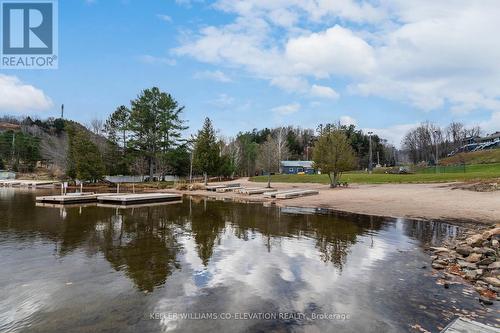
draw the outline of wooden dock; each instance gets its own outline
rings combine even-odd
[[[237,190],[243,189],[243,187],[226,187],[222,188],[218,188],[217,187],[216,192],[220,193],[231,192],[235,192]]]
[[[32,180],[0,180],[0,186],[5,187],[30,187],[34,188],[39,187],[52,187],[59,182],[54,181]]]
[[[262,188],[255,188],[253,189],[244,189],[240,190],[240,193],[243,194],[249,195],[262,194],[268,192],[278,191],[276,189]]]
[[[319,191],[313,190],[296,190],[298,191],[284,193],[278,194],[274,197],[277,199],[288,199],[306,196],[315,195],[319,194]]]
[[[124,209],[131,209],[147,207],[152,207],[169,205],[182,203],[182,200],[174,200],[176,201],[158,202],[152,202],[135,204],[107,203],[97,203],[96,206],[99,207],[105,208]]]
[[[120,205],[139,204],[158,202],[178,201],[182,199],[182,195],[178,194],[166,193],[142,193],[140,194],[117,194],[111,195],[97,196],[97,201],[100,203],[116,204]]]
[[[242,187],[238,189],[235,189],[234,192],[236,193],[243,194],[245,192],[251,190],[258,190],[262,188],[256,187],[252,187],[248,188]]]
[[[97,207],[97,202],[79,203],[68,203],[64,204],[52,203],[40,202],[36,202],[36,207],[51,208],[60,208],[58,209],[65,208],[80,208],[93,207]]]
[[[277,191],[267,192],[263,193],[264,197],[271,198],[276,198],[276,195],[281,194],[290,193],[300,191],[300,189],[290,189],[292,190],[287,190]]]
[[[64,195],[40,196],[36,197],[36,202],[59,204],[71,204],[84,203],[97,202],[98,197],[118,195],[115,193],[102,193],[98,194],[91,192],[85,192],[83,193],[72,193]]]
[[[500,329],[493,327],[474,321],[470,320],[466,318],[459,317],[443,329],[440,333],[500,333]]]
[[[228,189],[228,191],[235,188],[239,188],[241,187],[239,183],[232,183],[234,184],[229,184],[221,185],[223,184],[207,186],[205,190],[215,192],[223,189]]]

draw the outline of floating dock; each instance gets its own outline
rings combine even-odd
[[[71,204],[84,203],[97,202],[97,198],[99,197],[117,195],[116,193],[103,193],[97,194],[92,192],[84,193],[72,193],[64,195],[42,196],[36,197],[36,202],[59,204]]]
[[[276,198],[276,195],[281,194],[291,193],[299,191],[302,191],[299,189],[292,189],[290,190],[274,191],[270,191],[263,193],[264,197],[271,198]]]
[[[234,192],[237,193],[241,194],[247,191],[252,190],[258,190],[262,188],[255,187],[245,188],[246,187],[242,187],[238,189],[235,189]]]
[[[147,207],[165,206],[166,205],[177,204],[182,203],[182,200],[174,200],[176,201],[158,202],[153,202],[134,204],[109,203],[97,203],[96,206],[99,207],[107,208],[122,209],[131,209]]]
[[[243,187],[226,187],[222,188],[218,188],[217,187],[216,192],[220,193],[231,192],[235,192],[237,190],[243,189]]]
[[[76,203],[72,204],[68,203],[66,204],[50,203],[40,202],[36,202],[36,207],[51,208],[80,208],[93,207],[97,207],[97,202],[83,203]]]
[[[315,190],[299,190],[297,191],[284,193],[278,194],[274,197],[277,199],[288,199],[306,196],[315,195],[319,194],[319,191]]]
[[[257,188],[253,189],[244,189],[240,190],[240,193],[250,195],[267,193],[275,191],[277,191],[276,189],[262,188]]]
[[[474,321],[464,318],[460,317],[455,320],[443,329],[440,333],[499,333],[500,329],[493,327]]]
[[[97,196],[97,201],[100,203],[115,204],[119,205],[140,204],[155,202],[179,201],[182,199],[182,195],[178,194],[166,193],[143,193],[139,194],[123,194],[105,195],[101,195]]]
[[[207,186],[206,189],[208,191],[217,192],[223,189],[228,189],[228,191],[232,189],[239,188],[241,188],[241,185],[238,183],[231,183],[233,184],[219,185],[215,185]]]
[[[52,187],[56,184],[58,184],[58,182],[54,181],[32,180],[0,180],[0,186],[7,187],[34,187],[32,188],[41,187]]]

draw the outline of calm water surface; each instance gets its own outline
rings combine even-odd
[[[417,332],[419,327],[435,333],[457,315],[466,315],[496,326],[499,312],[498,304],[487,308],[480,305],[471,289],[458,284],[446,289],[438,283],[438,274],[431,273],[429,256],[423,252],[424,245],[437,244],[461,231],[456,227],[442,223],[420,222],[345,215],[317,215],[255,204],[231,203],[186,197],[182,203],[123,209],[91,205],[65,208],[37,207],[33,199],[44,192],[0,188],[0,332],[256,332]]]

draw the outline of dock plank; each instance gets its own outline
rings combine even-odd
[[[36,201],[46,203],[65,204],[84,203],[93,202],[97,202],[97,196],[109,196],[116,195],[116,193],[98,193],[98,194],[91,192],[87,193],[72,193],[64,195],[40,196],[36,197]]]
[[[500,329],[493,327],[474,321],[470,320],[466,318],[459,317],[442,330],[441,333],[499,333]]]
[[[299,191],[304,191],[301,189],[292,189],[290,190],[286,190],[270,192],[266,192],[264,193],[264,197],[273,198],[277,197],[276,196],[276,195],[288,193],[291,193]]]
[[[240,193],[250,195],[267,193],[268,192],[278,191],[276,189],[262,188],[257,188],[255,189],[245,189],[240,191]]]
[[[120,203],[125,205],[128,204],[134,204],[152,202],[156,202],[177,201],[182,199],[182,195],[178,194],[168,193],[142,193],[140,194],[117,194],[110,196],[98,196],[96,200],[100,203]]]
[[[313,190],[302,190],[300,191],[299,191],[284,193],[276,195],[276,199],[288,199],[306,196],[315,195],[319,194],[319,191]]]

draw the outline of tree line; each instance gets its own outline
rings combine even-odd
[[[481,135],[481,128],[478,126],[466,127],[463,123],[457,122],[451,122],[447,127],[442,127],[430,122],[424,122],[407,132],[402,141],[402,148],[406,153],[410,162],[416,164],[435,165],[440,159],[445,157],[452,152],[468,143],[467,139],[476,137]]]
[[[52,155],[65,154],[64,163],[65,174],[70,178],[91,181],[101,180],[104,175],[143,175],[146,180],[162,180],[167,175],[176,175],[181,177],[202,176],[206,179],[212,176],[229,177],[279,173],[281,160],[316,160],[323,170],[329,170],[326,164],[333,156],[325,156],[327,152],[318,150],[318,146],[333,147],[327,145],[337,141],[345,143],[339,151],[348,152],[346,163],[351,169],[365,169],[369,167],[369,148],[371,139],[374,162],[386,165],[395,165],[394,147],[376,135],[370,136],[353,125],[323,124],[314,129],[287,126],[240,132],[233,137],[220,136],[210,118],[206,118],[202,127],[196,134],[189,137],[185,134],[188,127],[183,117],[185,109],[169,94],[155,87],[143,90],[127,105],[119,105],[106,120],[94,119],[84,127],[76,122],[60,119],[51,119],[44,121],[27,118],[20,122],[15,119],[5,119],[12,123],[16,122],[25,124],[32,138],[43,136],[39,131],[62,139],[54,143],[43,143],[44,150],[59,150]],[[18,149],[20,162],[29,155],[34,160],[40,158],[39,154],[27,152],[25,157]],[[57,147],[59,142],[66,142],[67,150]],[[10,142],[9,134],[5,134],[4,142]],[[338,173],[332,171],[333,178],[337,179]]]

